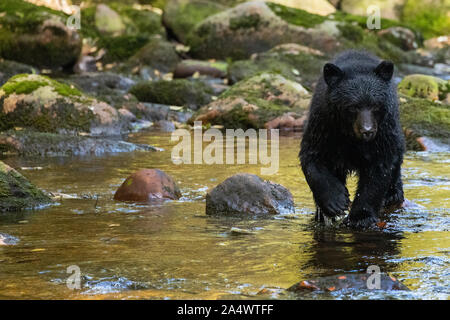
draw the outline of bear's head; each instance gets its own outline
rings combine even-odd
[[[361,141],[367,142],[372,140],[376,137],[378,128],[386,116],[390,112],[392,97],[392,79],[394,67],[392,62],[387,61],[383,61],[376,65],[364,65],[354,66],[347,68],[341,68],[332,63],[325,64],[323,71],[323,78],[328,87],[328,99],[330,108],[340,126],[340,128],[346,135],[350,135]]]

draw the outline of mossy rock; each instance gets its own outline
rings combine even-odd
[[[6,130],[16,127],[32,128],[38,131],[47,132],[73,131],[82,132],[89,132],[93,134],[102,134],[117,133],[121,131],[120,119],[117,110],[105,103],[85,95],[76,88],[41,75],[18,74],[7,81],[0,89],[0,131]]]
[[[450,106],[430,101],[426,99],[408,97],[410,96],[400,95],[400,118],[403,129],[411,130],[417,137],[425,136],[439,139],[448,144],[450,144]]]
[[[239,60],[230,64],[228,70],[228,78],[231,84],[253,76],[259,73],[264,72],[277,73],[288,79],[299,82],[307,88],[312,88],[322,71],[323,66],[328,60],[320,51],[293,43],[279,45],[268,51],[260,54],[255,54],[250,60]]]
[[[424,98],[433,101],[440,100],[444,100],[450,92],[450,81],[427,75],[416,74],[406,76],[399,84],[398,87],[398,91],[401,93],[411,97]]]
[[[164,24],[179,41],[186,43],[188,34],[193,30],[195,26],[209,16],[225,10],[227,7],[215,1],[199,0],[168,0],[164,9],[163,18]]]
[[[146,69],[153,69],[165,73],[173,71],[181,59],[178,55],[173,44],[169,42],[160,36],[152,36],[147,44],[140,49],[127,61],[116,69],[120,72],[130,74],[139,74]]]
[[[37,6],[21,0],[1,0],[0,5],[0,57],[6,59],[13,60],[39,67],[56,69],[62,67],[69,67],[75,64],[81,51],[82,42],[80,36],[76,30],[71,29],[66,26],[68,16],[60,12],[41,6]]]
[[[142,82],[137,84],[130,89],[130,93],[136,96],[140,101],[179,106],[185,106],[191,109],[195,110],[211,101],[211,97],[213,93],[212,88],[200,81],[183,79],[175,79],[170,81],[163,80]]]
[[[195,57],[201,59],[211,58],[222,59],[230,58],[236,60],[249,58],[252,54],[266,51],[279,44],[292,42],[301,43],[316,48],[334,52],[339,45],[335,37],[329,34],[323,29],[310,28],[324,21],[324,17],[308,13],[306,11],[294,9],[308,17],[315,17],[310,21],[304,18],[304,24],[294,24],[288,19],[284,20],[285,16],[278,16],[275,8],[287,8],[280,5],[269,4],[259,1],[253,1],[240,4],[234,7],[208,17],[196,26],[188,35],[187,43],[191,48],[190,54]]]
[[[31,183],[21,174],[4,163],[0,161],[0,212],[15,211],[36,208],[43,205],[51,203],[50,197]]]
[[[107,63],[122,61],[126,60],[134,54],[148,42],[153,35],[158,35],[165,36],[165,30],[162,24],[161,15],[155,12],[144,9],[140,10],[124,3],[117,1],[108,4],[109,8],[115,12],[119,18],[120,23],[116,22],[114,27],[109,28],[109,32],[107,32],[108,28],[99,27],[100,22],[96,19],[98,6],[92,5],[82,9],[81,14],[82,22],[81,20],[82,27],[81,32],[85,38],[90,38],[94,40],[98,49],[102,48],[106,50],[106,54],[102,58],[102,62]],[[98,5],[104,7],[104,4]]]
[[[308,91],[299,84],[285,78],[279,74],[269,73],[262,73],[234,84],[232,87],[220,95],[216,101],[214,101],[198,110],[188,122],[192,124],[195,121],[202,121],[202,124],[221,125],[227,128],[264,128],[264,125],[269,121],[288,112],[295,112],[300,116],[306,113],[310,99],[310,95]]]
[[[0,86],[7,82],[8,79],[15,75],[27,73],[28,74],[38,73],[40,71],[35,68],[31,66],[21,63],[15,61],[0,59]]]

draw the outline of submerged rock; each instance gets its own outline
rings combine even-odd
[[[237,83],[219,96],[217,100],[212,102],[198,110],[188,122],[201,121],[205,124],[218,125],[222,125],[227,128],[263,128],[267,122],[276,118],[288,112],[295,112],[299,118],[306,113],[309,105],[310,97],[309,92],[298,83],[289,80],[278,74],[268,73],[264,73]]]
[[[1,0],[0,5],[0,57],[44,68],[49,68],[53,69],[70,66],[76,62],[81,51],[82,43],[81,38],[77,31],[66,26],[66,22],[69,16],[57,11],[44,7],[31,4],[21,0]]]
[[[141,169],[128,177],[119,188],[114,195],[114,200],[123,201],[128,201],[145,202],[160,199],[178,199],[181,197],[181,193],[175,181],[168,175],[164,172],[158,169]]]
[[[0,161],[0,212],[11,211],[16,211],[31,208],[36,208],[36,207],[51,203],[50,197],[31,183],[23,176],[18,172],[7,165]]]
[[[0,88],[0,130],[4,131],[16,127],[25,127],[44,132],[61,132],[65,131],[82,132],[89,132],[95,135],[105,134],[116,135],[126,128],[116,109],[105,103],[85,95],[75,88],[44,76],[36,75],[27,75],[21,74],[13,77]]]
[[[221,183],[209,192],[206,196],[206,215],[273,215],[283,213],[290,213],[294,212],[294,205],[292,196],[288,189],[280,185],[269,181],[265,181],[256,175],[248,174],[236,174]]]
[[[111,139],[62,134],[58,134],[27,131],[9,131],[0,134],[0,152],[6,152],[29,156],[77,156],[94,155],[96,156],[109,153],[129,152],[138,151],[158,151],[159,149],[150,145],[140,144],[136,144],[115,139]]]
[[[181,106],[185,106],[191,109],[195,110],[211,101],[211,97],[213,93],[212,88],[200,81],[196,80],[179,79],[175,79],[171,81],[164,80],[143,82],[137,84],[130,89],[130,93],[136,96],[141,101],[170,105]]]
[[[369,279],[369,286],[372,287],[373,281],[368,278],[372,275],[368,274],[348,274],[346,275],[337,275],[302,281],[294,285],[287,289],[289,291],[301,294],[302,292],[317,291],[331,292],[345,290],[353,290],[357,291],[366,290],[382,290],[386,291],[395,290],[410,290],[396,278],[384,274],[380,274],[380,285],[379,289],[369,289],[368,284]]]

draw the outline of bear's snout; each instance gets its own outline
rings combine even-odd
[[[359,112],[356,119],[354,126],[354,131],[357,138],[361,139],[367,142],[375,138],[377,131],[377,124],[374,116],[372,110],[364,109]]]

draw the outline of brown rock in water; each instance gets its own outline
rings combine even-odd
[[[269,181],[265,181],[256,175],[248,174],[237,174],[223,181],[206,195],[206,214],[211,215],[261,215],[285,213],[290,213],[294,212],[293,198],[289,190],[282,186]]]
[[[161,170],[157,169],[141,169],[128,177],[115,193],[114,200],[123,201],[130,201],[145,202],[154,199],[179,199],[181,196],[181,192],[173,179]]]
[[[289,291],[299,293],[307,291],[328,291],[350,290],[375,290],[368,287],[374,284],[373,278],[369,279],[370,275],[369,273],[361,274],[335,275],[315,279],[311,279],[307,281],[302,281],[294,285],[287,289]],[[397,279],[391,276],[384,274],[380,274],[380,286],[378,290],[383,290],[387,291],[394,290],[404,290],[409,291],[408,287],[407,287]]]

